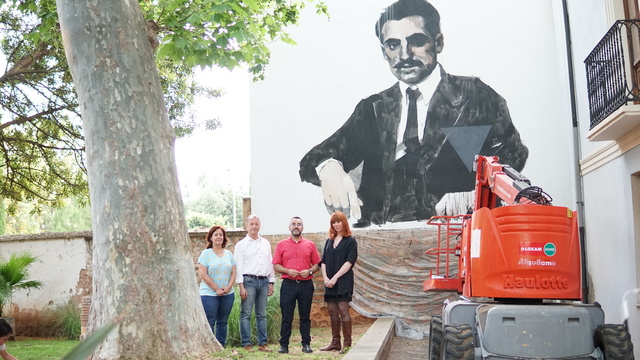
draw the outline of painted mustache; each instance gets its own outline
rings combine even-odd
[[[424,64],[421,62],[417,60],[413,59],[408,59],[410,60],[405,60],[398,63],[394,65],[394,68],[399,69],[406,68],[423,66]]]

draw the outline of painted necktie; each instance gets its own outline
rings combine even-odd
[[[408,151],[413,150],[419,146],[418,128],[417,115],[417,100],[421,94],[417,88],[413,90],[410,86],[406,91],[409,102],[408,106],[407,119],[406,127],[403,136],[403,141]]]

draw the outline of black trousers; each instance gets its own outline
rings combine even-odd
[[[292,330],[292,324],[297,300],[300,325],[301,345],[310,345],[311,340],[310,331],[311,326],[310,315],[314,289],[313,280],[299,281],[288,279],[283,279],[282,285],[280,291],[280,303],[282,318],[280,334],[280,345],[288,346]]]

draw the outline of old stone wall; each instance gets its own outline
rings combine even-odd
[[[354,298],[352,316],[357,324],[372,323],[377,316],[394,315],[410,325],[425,329],[431,314],[440,310],[443,300],[452,294],[424,294],[422,284],[433,267],[433,260],[423,253],[434,245],[434,237],[432,229],[421,229],[363,230],[354,232],[359,248],[359,260],[354,268],[356,279]],[[25,336],[35,336],[39,328],[46,328],[47,321],[42,313],[70,300],[82,305],[86,313],[90,307],[92,256],[92,232],[45,234],[25,236],[0,236],[0,255],[6,258],[14,252],[30,251],[39,258],[31,269],[31,278],[43,281],[44,287],[38,290],[16,292],[7,313],[16,317],[17,323],[16,333]],[[313,327],[329,326],[328,314],[323,298],[322,274],[317,274],[314,279],[316,291],[311,315]],[[206,231],[190,232],[194,265],[194,276],[197,276],[196,261],[206,245],[205,239]],[[326,237],[325,233],[311,233],[303,236],[315,242],[321,255]],[[233,252],[234,245],[246,235],[245,231],[227,231],[230,239],[227,248]],[[275,249],[277,242],[289,236],[289,234],[265,236]],[[21,318],[28,319],[31,326],[27,327]]]

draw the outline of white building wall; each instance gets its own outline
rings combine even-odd
[[[262,232],[266,234],[283,233],[291,216],[298,215],[304,219],[306,232],[328,230],[328,213],[323,203],[321,190],[313,185],[301,182],[298,173],[299,160],[314,146],[329,136],[346,121],[358,101],[391,86],[396,80],[390,73],[374,32],[374,24],[380,12],[392,0],[328,0],[330,20],[315,14],[311,8],[305,12],[298,27],[291,29],[291,35],[298,45],[292,46],[276,43],[272,47],[272,60],[266,71],[266,80],[253,84],[251,91],[251,183],[252,211],[262,217]],[[513,121],[530,153],[523,174],[554,197],[554,205],[575,208],[575,169],[563,29],[557,3],[551,0],[528,2],[497,0],[481,2],[470,0],[431,0],[440,13],[445,46],[438,59],[446,71],[452,74],[478,76],[506,99]]]
[[[88,256],[87,242],[83,236],[60,238],[54,240],[50,238],[10,241],[3,240],[0,246],[0,255],[7,261],[12,254],[19,254],[26,251],[38,258],[29,268],[30,276],[29,280],[37,280],[43,283],[43,288],[32,290],[15,290],[10,303],[18,304],[20,309],[28,309],[41,310],[51,306],[64,304],[73,296],[87,295],[76,292],[81,270],[88,268]],[[3,311],[11,313],[12,309],[8,307]]]
[[[577,104],[578,118],[580,130],[580,139],[581,155],[583,158],[595,152],[608,144],[608,141],[602,142],[592,142],[587,139],[590,123],[589,104],[587,94],[587,87],[585,66],[584,61],[597,44],[602,38],[613,23],[608,20],[607,11],[607,1],[597,0],[568,0],[567,5],[570,16],[571,35],[574,63],[576,96]]]
[[[638,277],[638,253],[636,239],[638,235],[634,233],[634,217],[638,219],[640,209],[633,207],[632,196],[632,175],[640,170],[640,148],[636,147],[621,156],[616,157],[594,170],[585,172],[583,179],[584,195],[587,262],[590,281],[590,300],[600,302],[605,312],[605,322],[610,323],[620,323],[625,319],[621,308],[624,292],[640,286]],[[587,136],[589,131],[590,121],[584,60],[617,19],[624,19],[622,0],[568,0],[568,7],[570,16],[576,78],[575,78],[580,134],[581,160],[585,162],[597,155],[602,150],[612,145],[612,141],[588,141]],[[640,357],[639,333],[637,325],[640,320],[636,315],[632,325],[631,333],[635,347],[635,356]]]
[[[635,247],[634,243],[631,194],[631,170],[625,162],[624,158],[637,161],[640,154],[640,149],[636,148],[631,154],[603,166],[584,177],[585,195],[585,220],[587,259],[588,270],[593,284],[591,288],[592,299],[602,304],[605,311],[607,323],[622,323],[621,312],[622,295],[628,290],[637,287],[635,267]],[[639,166],[634,166],[636,171],[640,170]]]

